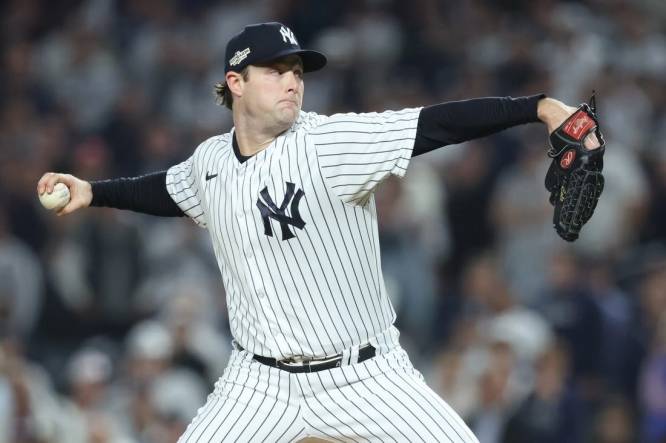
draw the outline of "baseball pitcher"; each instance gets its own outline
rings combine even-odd
[[[181,439],[182,443],[259,441],[286,442],[312,437],[331,441],[472,442],[478,441],[457,413],[427,386],[400,345],[394,310],[387,295],[381,269],[374,191],[389,175],[404,176],[413,157],[440,147],[486,136],[516,125],[543,121],[551,135],[553,164],[547,182],[555,209],[555,227],[562,237],[572,241],[591,215],[604,183],[601,174],[602,140],[593,106],[584,105],[576,109],[543,95],[515,98],[483,98],[379,113],[322,115],[301,110],[304,91],[304,74],[325,67],[325,55],[301,48],[291,29],[279,23],[263,23],[247,26],[227,44],[224,81],[215,86],[220,102],[232,111],[234,126],[231,131],[203,141],[190,157],[164,171],[138,177],[88,182],[67,174],[47,173],[38,182],[37,193],[51,192],[56,183],[66,184],[72,199],[57,212],[61,215],[89,206],[108,206],[162,216],[187,216],[209,232],[225,287],[234,351],[222,376]]]

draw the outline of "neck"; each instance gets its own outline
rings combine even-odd
[[[234,119],[235,134],[240,154],[244,156],[251,156],[265,149],[278,136],[287,129],[283,129],[267,127],[264,122],[258,121],[243,115],[237,115],[234,111]]]
[[[272,136],[249,133],[235,126],[235,134],[240,154],[247,157],[253,155],[265,149],[277,136]]]

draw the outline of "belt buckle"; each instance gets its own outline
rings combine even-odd
[[[287,359],[281,360],[284,362],[288,364],[295,364],[297,365],[302,364],[307,362],[310,360],[306,360],[303,356],[292,356]]]
[[[278,368],[292,368],[290,369],[297,368],[303,368],[306,370],[302,372],[311,372],[310,362],[300,359],[301,360],[292,359],[287,360],[281,360],[277,361],[278,365]]]
[[[320,365],[333,361],[337,359],[341,359],[341,355],[337,355],[329,357],[318,359],[305,360],[302,356],[293,356],[288,359],[278,361],[278,364],[290,368],[300,367],[307,368],[307,372],[312,372],[313,368],[315,368]]]
[[[289,358],[277,361],[281,364],[285,366],[292,367],[300,367],[310,363],[310,360],[306,360],[305,357],[301,356],[291,356]]]

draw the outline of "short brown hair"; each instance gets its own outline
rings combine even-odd
[[[214,91],[216,96],[216,102],[220,105],[225,105],[230,111],[233,107],[233,96],[230,90],[227,85],[226,81],[217,83],[214,87]],[[249,77],[249,67],[245,67],[240,73],[243,79],[243,80],[247,81]]]

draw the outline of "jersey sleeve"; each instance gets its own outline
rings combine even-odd
[[[412,108],[399,111],[387,111],[380,113],[354,114],[336,114],[326,118],[318,125],[310,131],[310,139],[315,148],[321,172],[331,190],[345,202],[355,204],[363,204],[378,185],[390,175],[404,176],[412,154],[421,108]]]
[[[192,219],[200,226],[205,228],[207,224],[203,207],[200,198],[198,176],[193,165],[193,156],[181,163],[176,165],[168,169],[166,176],[166,185],[168,193],[174,201],[188,217]]]

